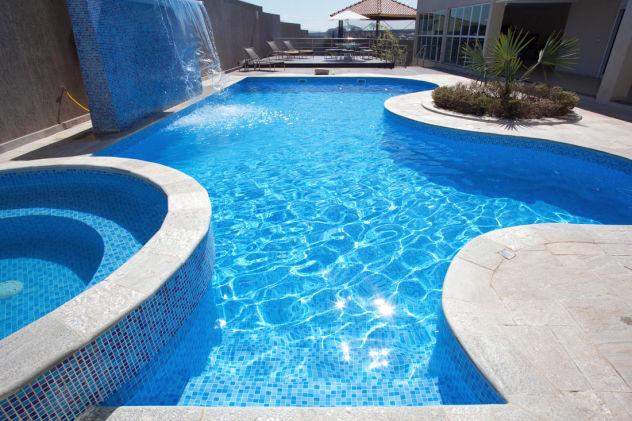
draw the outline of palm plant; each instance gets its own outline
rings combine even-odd
[[[548,86],[547,70],[557,67],[569,70],[572,69],[577,60],[577,55],[579,50],[577,45],[579,41],[575,38],[569,39],[564,39],[562,33],[557,32],[550,35],[539,55],[538,64],[542,65],[543,76]]]
[[[509,117],[512,113],[510,101],[513,95],[516,83],[526,79],[538,66],[542,66],[544,78],[548,86],[547,71],[555,67],[570,69],[575,62],[578,51],[577,44],[577,39],[564,39],[562,33],[553,33],[547,40],[539,54],[538,61],[530,67],[526,68],[520,56],[532,40],[527,32],[520,30],[509,29],[506,34],[500,34],[492,48],[488,57],[486,57],[482,46],[477,43],[473,46],[466,45],[462,48],[465,55],[465,63],[471,73],[486,84],[490,73],[500,83],[502,79],[498,94],[504,114]]]
[[[529,36],[529,34],[521,29],[517,32],[509,28],[507,34],[500,34],[492,49],[490,61],[490,70],[497,78],[501,76],[504,80],[504,88],[501,94],[501,102],[506,103],[511,96],[518,72],[524,67],[523,62],[520,55],[532,40]]]
[[[476,78],[477,80],[481,81],[486,85],[488,81],[489,71],[489,67],[487,59],[485,57],[482,45],[477,41],[474,45],[464,44],[462,49],[465,59],[465,65]]]

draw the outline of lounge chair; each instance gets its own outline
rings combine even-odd
[[[244,61],[244,67],[248,67],[252,66],[254,70],[260,69],[263,67],[267,67],[272,68],[276,70],[276,65],[282,65],[285,71],[285,61],[268,57],[266,58],[261,58],[256,52],[252,46],[244,48],[249,57]]]
[[[314,51],[310,49],[298,50],[295,49],[292,44],[291,41],[287,40],[285,41],[283,41],[287,48],[290,50],[298,51],[301,56],[309,55],[313,55]]]
[[[283,50],[279,48],[278,44],[274,41],[267,41],[268,44],[272,50],[273,57],[274,56],[284,57],[287,58],[299,56],[300,52],[297,50]]]

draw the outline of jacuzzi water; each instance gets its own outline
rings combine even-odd
[[[40,169],[0,173],[0,340],[63,304],[91,286],[103,280],[139,250],[160,227],[167,211],[166,196],[156,186],[125,175],[90,169]]]
[[[466,404],[502,402],[468,361],[441,318],[441,287],[451,259],[471,238],[498,228],[545,222],[630,224],[632,217],[632,167],[628,161],[607,155],[543,141],[476,134],[413,123],[387,113],[382,105],[388,97],[432,88],[426,83],[375,78],[341,79],[252,78],[232,86],[224,97],[212,97],[131,137],[102,154],[157,161],[191,175],[207,189],[214,207],[213,224],[217,257],[211,291],[204,297],[188,332],[156,374],[131,398],[128,391],[112,398],[107,404],[233,406],[333,406]]]

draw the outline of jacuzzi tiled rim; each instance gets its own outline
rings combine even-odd
[[[146,361],[159,351],[177,331],[186,316],[194,309],[201,294],[209,284],[214,258],[212,233],[210,229],[211,205],[206,191],[192,178],[171,168],[143,161],[114,158],[78,157],[7,163],[0,166],[0,173],[42,169],[63,171],[67,169],[92,169],[135,176],[160,188],[167,197],[168,211],[160,229],[139,252],[104,280],[50,313],[4,339],[0,344],[0,418],[16,418],[41,417],[45,414],[59,418],[76,416],[89,406],[97,404],[107,397],[107,390],[116,389],[138,373]],[[165,322],[152,325],[146,321],[157,314]]]

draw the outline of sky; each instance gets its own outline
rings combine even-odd
[[[359,1],[360,0],[243,0],[249,3],[258,5],[263,7],[264,12],[277,14],[281,15],[281,21],[301,24],[303,29],[307,29],[310,31],[324,31],[330,28],[337,27],[338,21],[329,21],[329,15],[347,7]],[[414,27],[414,21],[392,21],[387,23],[393,28]],[[351,25],[364,27],[373,21],[350,21]],[[417,0],[399,0],[400,2],[415,8],[417,7]]]

